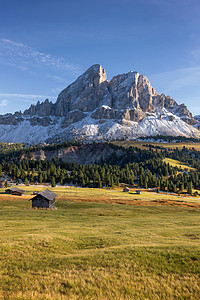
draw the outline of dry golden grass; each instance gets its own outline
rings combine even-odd
[[[186,148],[191,149],[193,148],[199,151],[200,151],[200,143],[167,143],[157,142],[139,141],[115,141],[111,143],[123,146],[127,148],[131,146],[133,147],[137,147],[141,149],[150,149],[144,145],[148,144],[169,149],[169,148],[176,149],[176,148],[181,149],[185,146]],[[154,147],[153,150],[155,150]]]
[[[67,188],[59,187],[50,189],[59,194],[56,202],[57,210],[31,210],[29,200],[34,187],[25,187],[29,195],[21,197],[0,194],[0,299],[7,299],[157,299],[199,299],[200,289],[200,280],[199,276],[200,264],[200,253],[199,249],[200,233],[200,210],[191,205],[198,204],[199,199],[185,198],[182,206],[175,196],[156,194],[145,192],[137,196],[134,189],[130,193],[124,193],[120,190]],[[173,204],[155,205],[157,201],[163,202],[163,198]],[[43,190],[43,187],[39,187],[35,190]],[[175,199],[179,204],[174,204]]]
[[[188,165],[181,162],[180,161],[169,158],[165,158],[164,160],[165,162],[170,164],[172,167],[180,167],[183,169],[181,170],[187,169],[189,171],[194,171],[192,172],[198,171],[194,168],[189,166]]]
[[[21,186],[22,189],[26,190],[26,194],[23,196],[16,196],[4,194],[2,188],[2,194],[0,194],[0,201],[16,201],[20,200],[25,201],[30,200],[33,196],[33,190],[42,191],[47,188],[51,190],[59,196],[55,199],[58,201],[64,201],[87,202],[92,202],[114,204],[124,205],[141,206],[150,206],[161,205],[170,206],[191,207],[199,209],[200,207],[200,199],[192,196],[182,194],[182,197],[174,194],[160,193],[159,194],[154,191],[150,190],[143,190],[141,195],[136,194],[136,188],[130,189],[130,192],[123,192],[123,188],[108,189],[104,188],[100,189],[90,188],[83,188],[69,187],[59,186],[54,188],[50,187],[34,186]],[[31,201],[28,202],[31,208]]]

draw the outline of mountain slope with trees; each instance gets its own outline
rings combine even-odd
[[[68,161],[55,157],[43,160],[39,159],[35,156],[33,160],[33,148],[35,147],[35,152],[39,151],[37,146],[13,150],[9,152],[5,153],[0,156],[0,172],[6,173],[10,177],[17,182],[22,182],[28,184],[41,183],[39,184],[49,183],[53,186],[59,183],[60,185],[69,184],[78,185],[84,187],[96,187],[101,188],[102,186],[111,187],[118,186],[123,183],[133,186],[138,186],[142,188],[155,188],[158,190],[176,193],[180,193],[186,190],[190,195],[193,189],[200,189],[200,152],[194,149],[188,149],[184,146],[181,150],[175,149],[153,149],[150,144],[148,150],[142,150],[136,147],[130,147],[126,149],[122,147],[107,143],[103,144],[99,144],[84,145],[87,154],[87,149],[94,150],[100,146],[107,150],[107,157],[102,157],[97,163],[84,164],[76,163],[68,157]],[[164,161],[165,157],[181,161],[196,169],[196,172],[185,170],[176,166],[174,167]],[[66,147],[66,144],[62,145],[51,145],[45,146],[50,149]],[[76,145],[77,149],[82,149],[83,145]]]

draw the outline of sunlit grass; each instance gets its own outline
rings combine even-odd
[[[164,160],[165,162],[170,164],[172,167],[176,167],[180,168],[178,167],[182,168],[182,170],[188,169],[186,170],[190,171],[196,171],[196,169],[192,167],[188,166],[188,165],[181,162],[180,161],[169,158],[165,158]]]
[[[175,148],[181,149],[184,147],[191,149],[193,148],[197,150],[198,151],[200,151],[200,143],[165,143],[159,142],[141,141],[114,141],[113,144],[126,147],[127,148],[131,146],[133,147],[137,147],[141,149],[149,149],[149,147],[145,145],[149,144],[155,146],[162,147],[167,149],[171,148],[172,149],[177,149]],[[153,150],[155,149],[156,151],[156,148],[152,148]]]
[[[141,195],[133,195],[119,191],[106,190],[102,189],[54,188],[53,192],[62,193],[56,202],[57,210],[30,210],[30,195],[19,197],[7,195],[7,199],[0,199],[0,297],[4,299],[199,299],[200,289],[200,251],[199,247],[200,239],[200,209],[175,206],[140,206],[87,202],[78,202],[68,201],[66,197],[83,200],[87,197],[91,200],[102,197],[114,199],[121,196],[121,201],[126,201],[130,196],[146,198],[148,193]],[[151,198],[165,196],[151,194]],[[28,187],[29,193],[32,187]]]

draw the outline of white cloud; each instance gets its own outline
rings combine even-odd
[[[193,59],[193,63],[199,63],[200,61],[200,47],[196,47],[198,48],[192,50],[190,53],[190,54]]]
[[[54,79],[59,81],[64,80],[69,72],[76,76],[80,74],[80,65],[71,64],[67,62],[61,57],[56,57],[47,53],[40,52],[37,50],[24,44],[15,42],[1,37],[0,42],[0,63],[15,67],[23,71],[29,71],[34,72],[40,69],[40,74],[44,75],[49,77],[54,75],[46,75],[48,70],[48,73],[59,72],[59,76],[55,75]]]
[[[0,93],[0,114],[11,113],[13,113],[20,110],[23,111],[29,107],[30,107],[31,104],[35,105],[38,101],[43,102],[46,100],[44,99],[49,99],[49,101],[55,102],[55,101],[57,97],[52,96],[48,95],[27,94],[10,94]]]
[[[7,106],[9,101],[6,99],[2,99],[4,100],[0,100],[0,106],[2,107],[6,107]]]
[[[158,84],[158,85],[162,85],[167,92],[172,92],[172,91],[191,86],[199,86],[200,78],[200,66],[194,66],[196,67],[192,67],[177,69],[169,71],[151,75],[151,80]]]
[[[182,68],[156,74],[150,75],[149,78],[153,87],[160,93],[164,93],[172,97],[179,103],[185,103],[194,115],[200,114],[200,88],[199,84],[200,80],[200,66],[196,65],[195,67]]]
[[[0,98],[4,98],[5,97],[12,101],[16,100],[18,101],[20,100],[24,102],[31,103],[35,102],[36,101],[45,101],[43,100],[48,99],[52,101],[56,100],[56,98],[55,96],[47,95],[28,94],[10,94],[0,93]],[[0,103],[4,101],[9,101],[7,100],[2,100],[0,99],[1,102]],[[1,106],[7,106],[5,105],[0,105]]]

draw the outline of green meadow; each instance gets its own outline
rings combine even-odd
[[[200,212],[198,208],[165,205],[150,206],[147,201],[147,205],[125,205],[108,203],[88,202],[77,202],[77,198],[83,197],[84,190],[72,188],[63,193],[56,202],[57,210],[31,210],[30,196],[18,197],[1,195],[0,204],[0,299],[7,299],[156,299],[199,299],[200,291]],[[132,196],[118,191],[107,191],[106,197],[116,194],[126,198]],[[95,189],[84,189],[88,196],[94,199]],[[75,193],[75,201],[69,201],[66,196],[71,193]],[[106,191],[96,190],[98,197]],[[155,198],[162,195],[154,195]]]

